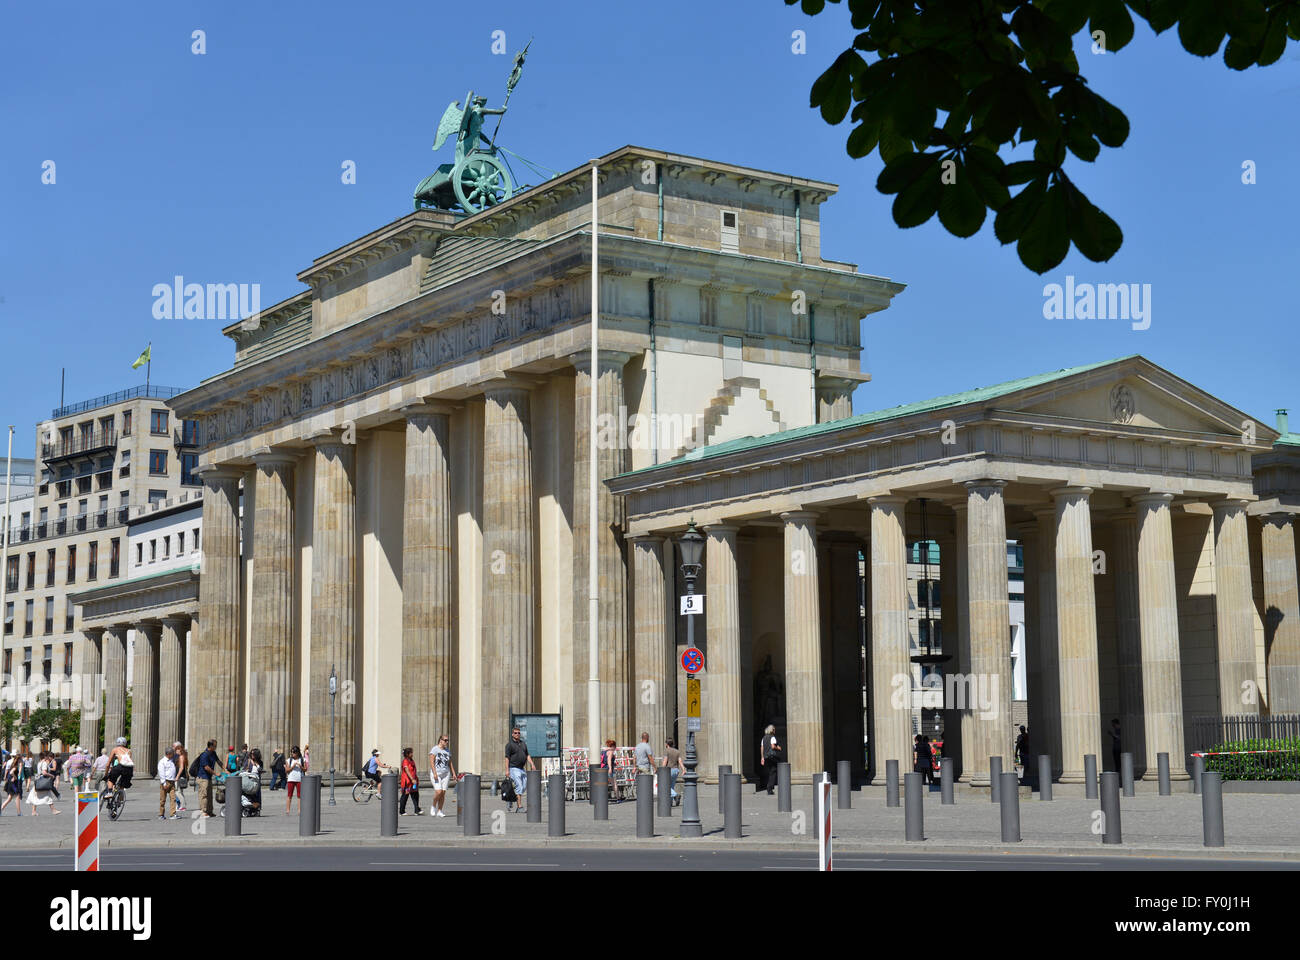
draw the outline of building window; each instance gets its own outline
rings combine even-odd
[[[65,597],[65,632],[72,632],[74,624],[75,608],[74,604],[70,596]]]
[[[69,642],[64,644],[63,671],[65,679],[72,677],[73,663],[73,644]]]
[[[92,486],[92,477],[88,475],[76,478],[76,486],[78,494],[90,493]]]
[[[128,449],[122,451],[121,458],[121,463],[119,473],[119,478],[125,478],[130,476],[131,464],[131,451]]]
[[[4,635],[12,635],[13,629],[14,605],[14,601],[7,601],[5,605],[4,614]],[[10,673],[10,664],[9,660],[11,651],[5,650],[5,655],[4,674]]]
[[[200,478],[194,475],[194,470],[196,470],[198,465],[198,455],[193,453],[182,453],[180,458],[181,460],[181,485],[188,485],[199,486],[202,482]]]
[[[734,252],[738,250],[738,232],[737,215],[735,211],[721,211],[720,246],[721,250]]]
[[[151,410],[151,416],[150,431],[152,435],[167,435],[169,428],[169,411],[165,410]]]
[[[109,498],[107,494],[99,496],[98,511],[95,518],[95,527],[102,529],[108,524],[108,504]]]
[[[130,436],[132,432],[132,420],[133,412],[130,410],[124,410],[122,413],[122,436]]]
[[[35,583],[36,561],[36,553],[32,552],[27,555],[28,566],[27,564],[26,590],[34,589]]]
[[[6,558],[6,590],[12,592],[17,591],[19,580],[19,563],[20,559],[17,555]]]
[[[167,472],[167,451],[163,450],[150,450],[149,471],[151,475],[160,475],[165,476]]]
[[[38,517],[38,528],[37,535],[40,539],[46,536],[48,517],[48,507],[40,507]]]
[[[177,535],[177,548],[178,555],[183,555],[185,551],[184,545],[185,541],[185,534],[183,531],[179,531]]]
[[[27,599],[25,602],[25,624],[24,637],[31,637],[33,632],[34,610],[34,599]],[[28,651],[28,660],[30,660],[30,648]]]
[[[192,533],[192,550],[197,551],[200,549],[200,528],[193,528]]]
[[[118,520],[119,523],[126,523],[129,517],[129,491],[120,491],[119,515]]]
[[[143,563],[143,543],[137,543],[137,550],[136,565],[138,566]]]
[[[87,521],[87,514],[88,500],[81,500],[78,504],[78,514],[76,519],[75,528],[78,532],[85,532]]]
[[[100,427],[106,439],[110,437],[114,430],[115,426],[115,417],[112,415],[100,418]]]
[[[45,598],[44,635],[48,636],[53,633],[54,608],[54,598],[51,596]]]
[[[157,560],[157,541],[155,539],[150,541],[150,554],[149,559],[151,564]]]
[[[61,480],[56,485],[56,498],[63,499],[71,496],[71,480]]]
[[[148,491],[148,500],[151,505],[164,503],[167,495],[165,490],[152,489]]]
[[[45,586],[50,587],[54,586],[55,581],[56,549],[49,549],[47,552],[46,577]]]
[[[3,658],[3,673],[6,675],[10,675],[12,671],[12,650],[5,650]]]
[[[23,661],[24,667],[24,683],[29,683],[31,678],[31,661],[32,647],[24,647],[24,657]]]
[[[170,558],[170,535],[163,537],[164,558]]]
[[[87,579],[92,581],[97,579],[98,542],[91,542],[88,546],[88,574]]]
[[[188,445],[197,445],[199,442],[198,436],[199,422],[196,420],[182,420],[182,443]]]
[[[110,541],[110,565],[109,578],[115,578],[119,576],[120,572],[120,538],[112,538]]]
[[[66,583],[71,584],[75,583],[76,577],[76,545],[70,545],[67,549],[67,568]]]
[[[52,673],[52,645],[48,644],[43,646],[43,667],[42,669],[44,681],[48,683],[50,681]]]

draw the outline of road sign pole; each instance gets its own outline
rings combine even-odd
[[[699,724],[700,708],[699,681],[694,669],[690,671],[687,682],[688,692],[688,734],[685,761],[686,771],[683,777],[684,789],[681,836],[691,838],[703,837],[699,811],[696,768],[698,759],[696,749],[696,728]],[[687,615],[687,652],[684,659],[695,650],[694,637],[694,615]],[[687,596],[694,594],[694,578],[687,578]]]

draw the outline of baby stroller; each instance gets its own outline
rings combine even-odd
[[[243,817],[249,817],[260,816],[261,802],[261,784],[259,775],[247,772],[240,772],[239,777],[241,792],[240,799]]]

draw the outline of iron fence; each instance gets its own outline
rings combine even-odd
[[[1233,741],[1222,744],[1218,750],[1202,753],[1205,772],[1219,772],[1224,780],[1278,781],[1300,781],[1300,739],[1255,739],[1241,741]]]
[[[1255,740],[1274,740],[1300,738],[1300,714],[1282,714],[1270,716],[1246,715],[1213,715],[1192,717],[1190,723],[1192,742],[1187,745],[1192,751],[1211,751],[1228,742],[1239,742]]]

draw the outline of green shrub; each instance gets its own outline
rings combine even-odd
[[[1224,780],[1295,781],[1300,780],[1300,738],[1267,738],[1223,742],[1213,747],[1210,753],[1229,754],[1233,755],[1205,757],[1205,772],[1219,772]],[[1256,751],[1248,754],[1242,751]]]

